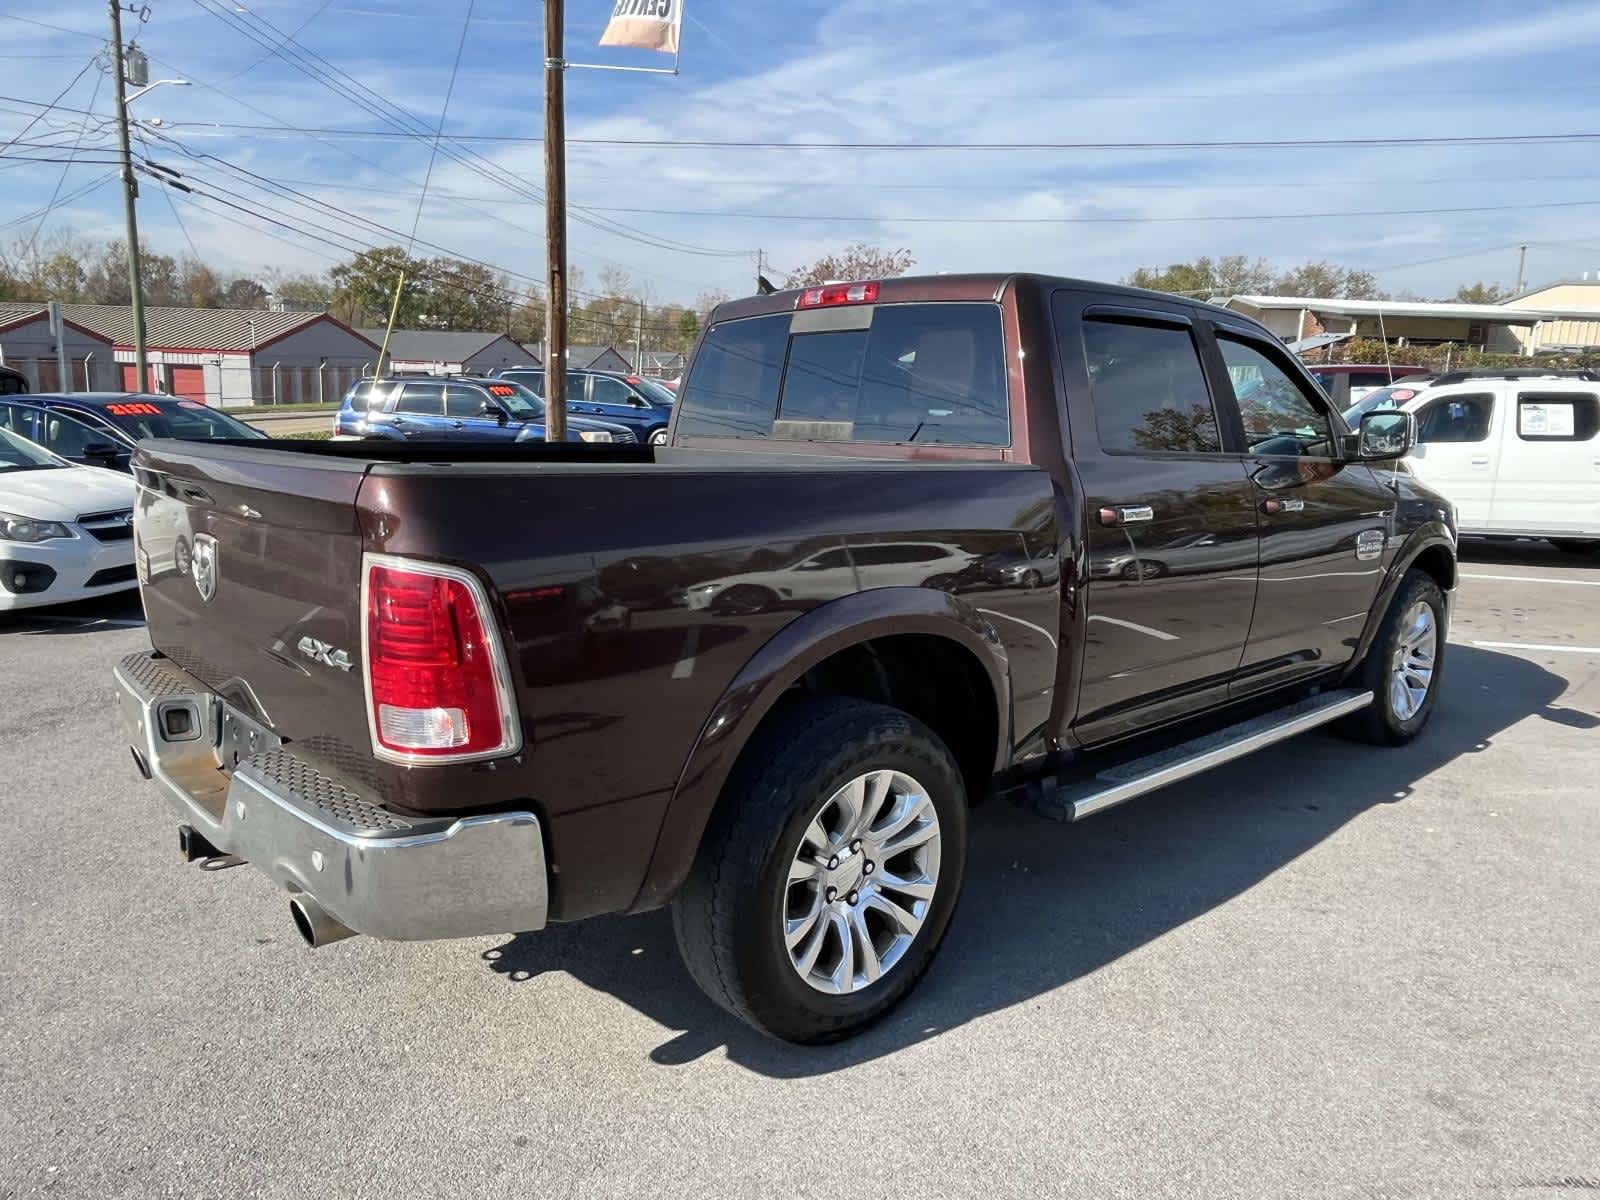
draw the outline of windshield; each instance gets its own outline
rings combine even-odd
[[[1419,393],[1416,387],[1404,387],[1392,386],[1380,388],[1367,394],[1360,400],[1344,411],[1344,418],[1352,428],[1359,424],[1362,417],[1369,412],[1399,408],[1401,404],[1415,397]]]
[[[657,381],[649,379],[640,378],[633,381],[634,388],[658,405],[671,406],[676,402],[676,394]]]
[[[98,411],[133,438],[172,438],[185,440],[258,439],[267,435],[206,405],[193,401],[131,395],[128,399],[99,406]]]
[[[7,473],[16,471],[59,468],[69,465],[42,448],[4,429],[0,429],[0,473]]]
[[[520,420],[538,420],[544,416],[545,406],[541,398],[526,386],[512,379],[500,378],[488,386],[489,392],[502,407],[513,417]]]

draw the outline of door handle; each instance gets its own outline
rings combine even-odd
[[[1470,461],[1472,466],[1477,467],[1486,467],[1490,465],[1490,457],[1486,455],[1473,457]]]
[[[1101,507],[1098,514],[1101,525],[1112,527],[1153,521],[1153,508],[1148,505],[1123,505],[1112,507]]]
[[[460,429],[464,427],[464,422],[457,420],[452,423],[452,427],[456,429]]]
[[[1304,500],[1296,498],[1283,499],[1277,498],[1269,498],[1262,503],[1262,510],[1269,515],[1275,515],[1286,513],[1300,512],[1304,510]]]

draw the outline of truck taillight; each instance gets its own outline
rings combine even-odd
[[[369,720],[374,749],[379,758],[406,763],[429,763],[478,759],[513,753],[520,748],[520,732],[507,668],[485,592],[475,577],[454,567],[370,554],[366,559],[363,586],[363,640]]]
[[[796,303],[797,309],[803,309],[847,305],[876,303],[879,292],[879,284],[875,282],[830,285],[803,290]]]

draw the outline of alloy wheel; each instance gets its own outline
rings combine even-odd
[[[810,987],[829,994],[851,994],[871,986],[899,962],[914,941],[926,919],[937,890],[940,864],[941,833],[937,811],[926,789],[912,777],[894,770],[873,770],[850,780],[823,804],[808,825],[790,865],[785,888],[781,933],[792,967]]]

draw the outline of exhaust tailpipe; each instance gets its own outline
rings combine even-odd
[[[329,914],[309,895],[302,893],[293,896],[290,901],[291,917],[298,932],[309,947],[318,948],[354,936],[356,932],[343,924]]]

